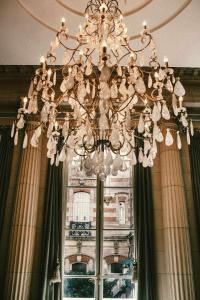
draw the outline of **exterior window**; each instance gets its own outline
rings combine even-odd
[[[127,167],[127,171],[118,173],[118,176],[109,175],[104,182],[98,180],[95,176],[91,177],[85,176],[81,169],[81,162],[78,157],[73,159],[68,168],[68,180],[65,185],[66,205],[65,238],[64,247],[65,258],[64,273],[64,300],[81,300],[88,298],[98,300],[117,298],[122,298],[136,300],[136,283],[132,281],[132,270],[127,267],[127,261],[130,262],[134,257],[134,234],[132,176],[132,169],[129,160],[126,161]]]
[[[78,273],[86,274],[86,264],[82,263],[76,263],[72,264],[72,270],[73,272]]]
[[[121,263],[112,263],[111,266],[111,273],[122,273],[123,272],[122,265]]]
[[[90,194],[86,192],[75,192],[73,198],[73,221],[76,222],[89,222],[90,220]]]
[[[119,211],[119,224],[124,225],[125,223],[125,203],[123,202],[119,202],[119,209],[118,207]]]

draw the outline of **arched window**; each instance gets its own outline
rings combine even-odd
[[[77,192],[73,194],[73,221],[76,222],[89,222],[90,220],[90,193],[84,192]]]
[[[73,263],[72,266],[72,271],[76,273],[79,273],[86,274],[87,268],[86,269],[86,264],[81,262],[82,263],[77,262],[79,263]]]

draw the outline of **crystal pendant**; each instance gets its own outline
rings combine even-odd
[[[11,138],[15,137],[14,136],[15,128],[15,123],[13,121],[11,132]]]
[[[153,81],[150,73],[149,72],[148,81],[148,88],[151,88],[153,83]]]
[[[162,142],[164,138],[163,139],[163,135],[160,129],[157,124],[158,123],[154,123],[153,134],[154,141],[155,140],[159,142]]]
[[[99,77],[100,82],[108,82],[110,78],[111,74],[110,68],[107,66],[103,66],[103,69],[102,67],[100,78]]]
[[[192,136],[194,136],[194,129],[192,119],[190,122],[190,131]]]
[[[117,154],[113,161],[113,168],[116,170],[121,170],[123,165],[123,161],[119,154]]]
[[[132,84],[129,84],[127,91],[127,93],[129,97],[133,96],[135,92],[134,88]]]
[[[140,118],[138,124],[138,131],[139,133],[143,133],[145,128],[145,126],[143,116],[144,115],[140,114]]]
[[[159,121],[161,117],[161,116],[160,112],[156,103],[154,101],[154,106],[152,112],[152,116],[151,117],[153,122],[155,123]]]
[[[133,98],[132,103],[133,105],[137,104],[138,100],[138,96],[135,94]]]
[[[182,145],[179,131],[177,131],[177,146],[180,151],[182,147]]]
[[[132,153],[132,155],[131,164],[134,165],[136,165],[137,164],[137,160],[136,155],[134,150]]]
[[[38,138],[36,136],[35,131],[32,136],[31,140],[30,144],[31,142],[31,146],[36,147],[38,147]]]
[[[115,98],[114,99],[118,97],[118,90],[116,82],[113,82],[113,83],[110,90],[111,94],[111,98]]]
[[[187,140],[188,145],[192,144],[191,143],[190,135],[189,130],[189,128],[187,128],[187,134],[186,132]]]
[[[139,155],[138,159],[139,163],[142,163],[143,161],[144,156],[143,153],[141,146],[139,150]]]
[[[173,87],[172,83],[170,79],[170,77],[168,77],[166,85],[166,87],[170,93],[173,93]]]
[[[136,82],[135,87],[136,91],[140,94],[144,94],[146,91],[146,87],[144,81],[142,77],[139,77]]]
[[[100,94],[99,92],[100,99],[108,100],[110,97],[110,90],[108,84],[104,82],[101,82],[100,85]]]
[[[123,67],[119,66],[117,68],[117,73],[119,77],[121,77],[123,73],[122,72],[122,68]]]
[[[19,120],[16,125],[18,129],[22,129],[23,128],[25,123],[24,118],[24,117],[25,116],[21,115]]]
[[[127,79],[123,78],[119,88],[119,91],[122,96],[126,96],[127,94],[126,84],[126,80]]]
[[[166,120],[170,120],[170,114],[167,106],[165,102],[162,107],[162,117]]]
[[[112,155],[110,151],[111,150],[108,150],[107,155],[105,160],[105,164],[108,166],[111,166],[113,164],[113,160]]]
[[[148,159],[147,155],[145,154],[143,158],[142,164],[144,168],[148,167],[149,162]]]
[[[176,116],[178,116],[177,99],[174,93],[172,95],[172,105],[175,117]]]
[[[23,149],[25,149],[27,147],[28,143],[28,136],[26,132],[25,133],[25,134],[23,142]]]
[[[173,137],[170,132],[170,130],[171,129],[167,128],[167,133],[165,138],[165,142],[166,146],[171,146],[173,143]]]
[[[14,145],[16,146],[18,143],[18,128],[15,133],[14,140]]]
[[[174,94],[179,97],[183,97],[185,94],[185,90],[181,82],[180,81],[179,77],[175,84],[174,90]]]
[[[88,62],[86,66],[85,74],[88,76],[90,76],[92,72],[92,66],[91,62]]]
[[[59,161],[63,162],[64,161],[65,161],[67,157],[66,154],[65,146],[64,146],[61,151],[58,157]]]

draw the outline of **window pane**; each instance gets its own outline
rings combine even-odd
[[[103,274],[110,276],[115,273],[122,274],[122,273],[128,275],[132,276],[132,271],[134,251],[134,231],[118,230],[104,230],[103,253],[104,262],[103,263]]]
[[[65,257],[64,262],[64,275],[80,275],[82,276],[87,275],[95,275],[95,269],[96,259],[95,261],[96,253],[96,230],[66,230],[64,256]],[[85,232],[89,232],[88,236],[85,235]]]
[[[67,188],[66,215],[66,220],[65,225],[67,229],[94,229],[96,226],[96,188],[90,188],[82,187],[78,188],[78,187],[74,188],[70,187],[71,188]]]
[[[65,277],[64,282],[64,297],[69,298],[80,298],[78,299],[87,298],[94,298],[95,287],[94,280],[91,278],[72,278],[66,279]]]
[[[133,217],[133,201],[132,188],[123,188],[113,187],[111,188],[105,188],[104,191],[104,228],[109,229],[133,229],[134,220]]]
[[[133,298],[131,299],[136,299],[135,296],[135,292],[136,288],[134,283],[130,280],[132,279],[120,278],[121,279],[112,278],[106,278],[108,279],[104,279],[104,283],[103,296],[105,298],[116,298],[120,299],[121,298],[128,299]]]

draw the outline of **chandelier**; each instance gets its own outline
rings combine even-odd
[[[17,144],[18,136],[18,130],[24,128],[28,120],[37,120],[30,142],[33,147],[37,147],[40,135],[46,130],[48,139],[47,146],[47,156],[52,164],[57,165],[67,159],[71,160],[74,155],[81,157],[82,168],[87,176],[98,175],[101,180],[105,179],[108,174],[117,175],[119,171],[127,171],[126,158],[130,159],[132,164],[142,163],[143,167],[152,167],[157,153],[157,144],[164,141],[168,147],[176,141],[178,149],[181,149],[180,131],[186,131],[188,144],[190,144],[190,137],[194,132],[192,122],[188,117],[186,109],[183,105],[183,98],[185,90],[179,78],[175,77],[174,71],[170,66],[165,56],[163,65],[159,63],[153,38],[145,21],[141,33],[141,46],[138,50],[129,39],[126,26],[123,21],[123,16],[116,0],[90,0],[86,7],[84,24],[79,26],[79,33],[77,34],[75,46],[71,46],[71,42],[64,18],[62,18],[60,28],[55,38],[51,43],[50,48],[46,56],[41,57],[40,65],[36,70],[31,82],[27,97],[23,98],[22,104],[18,111],[17,119],[13,124],[11,135],[15,138],[13,143]],[[63,66],[56,65],[56,50],[59,48],[63,49]],[[165,128],[171,118],[177,119],[177,128]],[[23,148],[27,148],[28,138],[27,131],[25,133]]]

